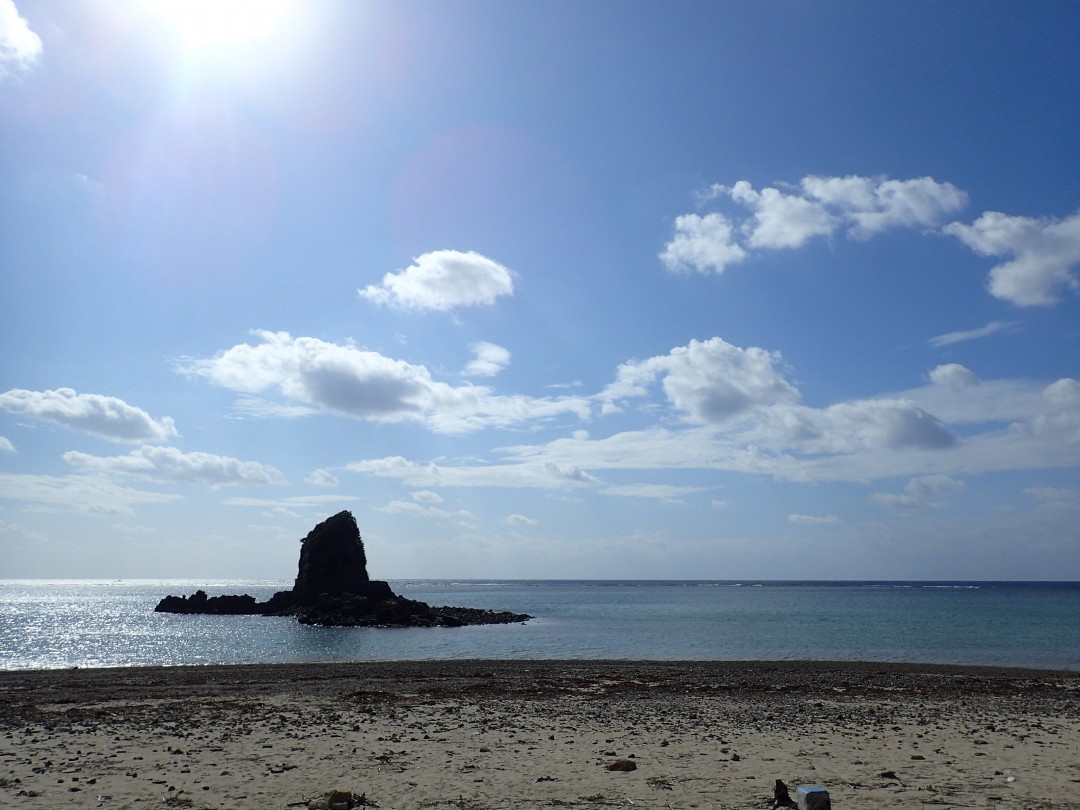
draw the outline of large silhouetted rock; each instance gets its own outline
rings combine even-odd
[[[343,511],[318,524],[302,541],[298,571],[293,590],[277,592],[264,603],[249,595],[228,595],[209,597],[201,590],[189,597],[165,596],[154,609],[158,612],[184,614],[295,616],[301,623],[334,626],[424,627],[514,623],[529,620],[529,615],[472,608],[436,607],[395,594],[387,582],[369,579],[363,543],[353,515]]]
[[[304,605],[314,605],[321,595],[360,594],[365,592],[365,587],[369,582],[364,547],[355,519],[350,511],[342,511],[317,525],[302,541],[298,572],[292,592],[297,602]]]

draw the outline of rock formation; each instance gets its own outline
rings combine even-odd
[[[394,594],[387,582],[369,579],[364,548],[353,514],[343,511],[318,524],[302,541],[297,577],[292,590],[279,592],[264,603],[249,595],[209,597],[201,590],[189,597],[165,596],[156,607],[157,612],[188,614],[296,616],[301,623],[331,626],[404,627],[450,627],[466,625],[524,622],[531,616],[473,608],[435,607]]]
[[[303,604],[315,604],[322,594],[362,593],[369,580],[363,543],[353,515],[347,511],[342,511],[315,526],[302,542],[297,575],[292,592],[297,601]]]

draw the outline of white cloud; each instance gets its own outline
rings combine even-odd
[[[725,500],[715,499],[711,501],[711,506],[716,509],[723,509],[729,507],[729,502]]]
[[[720,186],[715,188],[719,192],[728,194],[732,199],[745,205],[754,213],[753,221],[746,223],[743,230],[747,235],[750,247],[778,249],[800,247],[812,237],[830,235],[840,223],[836,216],[831,215],[821,203],[798,196],[785,194],[774,188],[765,188],[758,192],[746,180],[740,180],[730,188]]]
[[[507,524],[517,526],[535,526],[539,525],[539,521],[523,515],[517,514],[512,514],[503,519]]]
[[[498,345],[487,342],[476,342],[471,348],[475,358],[465,368],[463,374],[467,376],[495,376],[510,364],[511,355],[508,350]]]
[[[26,19],[21,17],[13,0],[0,0],[0,81],[10,75],[28,70],[37,62],[41,55],[43,46],[40,37],[31,30]]]
[[[936,348],[961,342],[977,339],[999,333],[1015,331],[1019,326],[1019,321],[993,321],[984,326],[973,330],[950,332],[930,338],[927,342]]]
[[[0,473],[0,500],[8,500],[65,507],[87,514],[133,514],[136,506],[172,503],[183,500],[180,495],[148,492],[118,486],[102,476],[90,475],[54,476]]]
[[[230,416],[240,419],[249,418],[259,419],[276,418],[283,418],[290,419],[316,415],[322,412],[319,408],[307,405],[289,404],[273,402],[256,397],[243,396],[236,399],[233,404],[233,410]]]
[[[646,395],[659,377],[668,402],[691,423],[719,425],[730,424],[730,430],[738,430],[747,441],[813,453],[846,453],[865,448],[948,447],[956,440],[938,419],[911,401],[887,398],[840,403],[820,409],[799,404],[800,392],[783,376],[781,355],[756,347],[742,349],[716,337],[673,349],[669,354],[620,365],[615,380],[599,397],[608,404]]]
[[[473,518],[472,514],[466,510],[458,510],[452,511],[433,506],[425,505],[412,501],[395,500],[383,507],[377,507],[376,511],[394,514],[400,514],[417,517],[446,518]]]
[[[1067,377],[1051,383],[1022,379],[982,380],[973,372],[960,364],[947,364],[935,368],[929,373],[930,384],[901,392],[896,397],[912,401],[922,408],[938,416],[947,424],[973,424],[998,423],[1003,425],[1030,424],[1038,420],[1055,420],[1068,417],[1070,413],[1080,409],[1080,382]]]
[[[498,297],[513,295],[513,274],[504,266],[476,252],[462,252],[451,250],[440,250],[421,255],[415,259],[413,265],[396,273],[387,273],[379,285],[371,285],[358,291],[360,296],[375,303],[403,309],[448,311],[459,307],[493,305]]]
[[[153,527],[142,525],[130,525],[122,523],[116,523],[110,527],[112,531],[130,535],[136,535],[155,534],[159,531]]]
[[[441,503],[445,500],[437,493],[426,490],[418,490],[410,493],[410,495],[415,502],[432,504],[437,503]]]
[[[1080,261],[1080,211],[1063,220],[1049,218],[1037,219],[992,212],[984,212],[972,225],[955,222],[945,227],[945,232],[955,236],[977,253],[987,256],[1013,258],[991,269],[988,287],[993,296],[1020,306],[1050,306],[1058,302],[1062,290],[1080,291],[1080,281],[1073,272]]]
[[[686,495],[693,494],[704,491],[704,487],[680,486],[650,483],[641,483],[606,487],[600,490],[601,494],[623,497],[630,497],[665,500],[671,502],[677,501]]]
[[[174,447],[145,446],[124,456],[100,457],[74,451],[63,453],[63,459],[71,466],[87,472],[128,475],[161,482],[181,482],[211,485],[215,487],[225,485],[256,485],[277,483],[282,480],[281,473],[273,467],[256,462],[244,461],[229,457],[200,452],[184,453]]]
[[[941,509],[945,507],[944,496],[965,490],[965,486],[963,482],[944,475],[937,474],[912,478],[905,487],[903,493],[874,493],[871,497],[879,503],[897,511],[909,511],[929,509]]]
[[[629,400],[661,392],[660,402],[645,407],[648,417],[668,424],[601,436],[583,430],[543,444],[522,444],[495,449],[500,460],[448,466],[396,457],[360,460],[346,466],[352,472],[397,479],[414,488],[481,487],[556,489],[580,488],[613,494],[679,496],[675,490],[618,488],[603,480],[604,471],[726,471],[798,482],[866,482],[903,476],[920,479],[897,497],[925,500],[932,476],[953,476],[995,471],[1080,467],[1080,382],[1067,378],[1050,383],[1019,380],[980,380],[971,369],[948,363],[931,370],[927,384],[898,393],[813,407],[801,403],[798,389],[784,377],[780,356],[758,348],[742,349],[715,338],[678,347],[665,355],[619,366],[615,381],[594,398],[604,401]],[[912,503],[883,492],[883,502]],[[964,425],[962,440],[953,430]]]
[[[354,502],[358,500],[357,495],[328,495],[297,496],[278,498],[232,497],[225,500],[226,505],[247,507],[270,508],[285,507],[308,508],[321,507],[334,504]]]
[[[563,465],[558,464],[553,461],[546,461],[544,466],[546,471],[554,478],[571,482],[578,484],[598,484],[599,480],[575,464]]]
[[[732,345],[717,336],[705,341],[692,340],[688,345],[672,349],[670,353],[643,361],[623,364],[617,370],[616,381],[601,394],[601,399],[609,402],[646,395],[649,387],[661,376],[667,399],[693,421],[704,423],[722,422],[755,406],[796,401],[799,396],[797,391],[783,376],[777,367],[783,362],[780,354],[755,347],[744,349]]]
[[[806,515],[794,513],[788,515],[788,521],[793,523],[807,525],[818,525],[835,524],[840,521],[835,515],[819,516]]]
[[[339,486],[339,480],[330,472],[324,469],[317,469],[310,474],[304,479],[306,483],[316,486],[331,488]]]
[[[746,250],[734,242],[731,223],[721,214],[711,213],[703,217],[696,214],[688,214],[677,217],[675,221],[675,234],[659,257],[671,272],[723,273],[727,266],[739,263],[746,258]]]
[[[807,195],[839,210],[842,216],[854,222],[847,233],[856,238],[866,238],[892,227],[934,227],[946,216],[962,209],[968,202],[967,194],[950,183],[940,183],[929,177],[906,180],[895,180],[855,176],[839,177],[824,177],[808,176],[802,180],[801,186]]]
[[[438,465],[432,462],[414,462],[399,456],[369,459],[346,464],[345,469],[351,472],[401,480],[408,487],[480,487],[558,489],[590,487],[598,481],[575,464],[559,464],[545,460],[473,466],[458,466]]]
[[[585,420],[590,414],[590,403],[582,397],[540,398],[495,395],[490,388],[473,385],[455,387],[433,379],[427,368],[348,345],[339,345],[308,337],[293,338],[289,333],[256,332],[263,342],[259,345],[239,344],[208,359],[186,360],[179,371],[206,378],[215,384],[243,393],[259,393],[275,389],[289,399],[330,412],[376,422],[419,421],[439,433],[461,433],[493,426],[503,427],[570,414]]]
[[[977,385],[980,381],[976,374],[961,364],[951,363],[940,365],[931,370],[928,375],[931,382],[938,385],[944,385],[956,387],[965,387]]]
[[[16,452],[15,448],[11,441],[5,437],[0,436],[0,451],[13,453]]]
[[[917,448],[927,450],[934,450],[951,447],[956,443],[956,438],[938,418],[909,400],[885,398],[838,403],[819,410],[804,406],[779,407],[763,412],[759,422],[750,434],[758,443],[815,454],[845,454],[865,450]]]
[[[132,406],[117,398],[95,394],[79,394],[68,387],[54,390],[36,391],[13,389],[0,394],[0,409],[46,420],[117,442],[159,442],[178,435],[174,422],[169,416],[156,420],[140,408]]]
[[[718,212],[682,215],[675,219],[675,233],[659,257],[671,271],[722,272],[728,266],[746,260],[753,250],[797,249],[815,238],[828,237],[842,228],[851,238],[864,239],[893,227],[935,227],[944,217],[961,209],[967,202],[967,195],[950,183],[941,183],[929,177],[901,180],[855,176],[839,177],[806,176],[793,192],[770,187],[757,190],[745,179],[728,186],[715,183],[703,197],[703,202],[724,198],[750,213],[728,217]]]
[[[1050,508],[1067,510],[1080,509],[1080,489],[1072,488],[1040,487],[1025,488],[1024,493],[1036,499],[1043,505]]]

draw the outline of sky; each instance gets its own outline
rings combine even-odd
[[[1073,580],[1080,572],[1080,5],[1073,2],[578,2],[270,0],[0,0],[0,578],[293,578],[301,539],[319,520],[346,508],[356,515],[373,578]]]

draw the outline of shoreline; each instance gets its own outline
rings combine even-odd
[[[817,672],[860,672],[870,670],[884,672],[935,675],[969,675],[997,678],[1019,677],[1080,679],[1080,669],[1010,665],[897,661],[801,659],[748,659],[742,660],[672,659],[496,658],[430,658],[410,659],[342,661],[311,661],[150,665],[78,666],[0,669],[0,691],[4,688],[3,680],[22,677],[63,680],[67,676],[83,676],[97,680],[125,674],[170,675],[182,679],[183,673],[260,673],[269,677],[276,672],[309,671],[316,667],[323,673],[354,674],[356,669],[383,669],[418,670],[466,668],[481,665],[499,668],[527,668],[541,666],[566,669],[608,667],[706,669],[721,673],[731,669],[741,672],[765,670],[780,672],[795,670],[807,674]]]
[[[774,783],[825,785],[839,809],[921,805],[1080,808],[1080,673],[1055,670],[866,662],[795,662],[435,660],[315,664],[275,664],[0,671],[0,806],[142,808],[156,805],[221,808],[297,806],[329,790],[350,791],[383,808],[466,810],[564,806],[594,810],[617,804],[652,807],[721,808],[769,807]],[[627,759],[637,767],[629,773],[606,770],[615,759]]]

